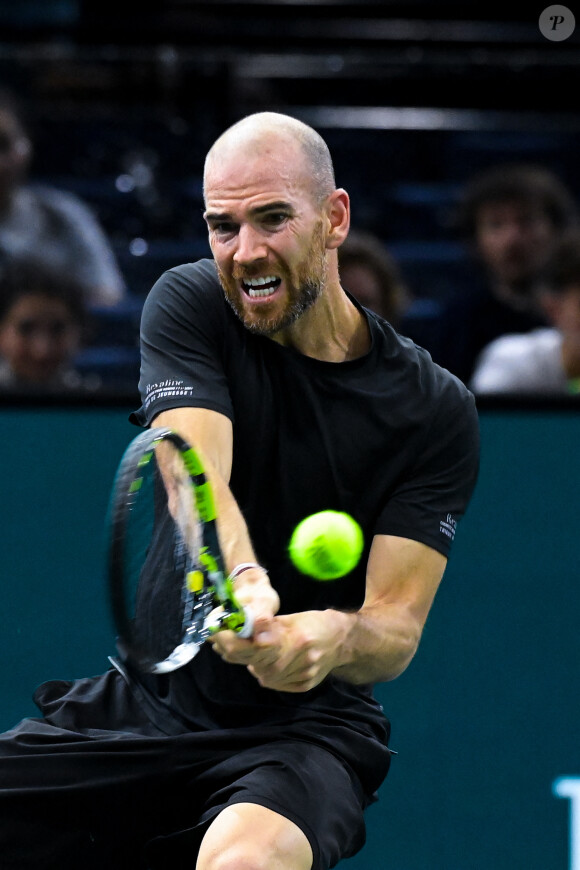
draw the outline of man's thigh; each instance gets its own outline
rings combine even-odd
[[[356,778],[339,759],[327,750],[304,741],[280,740],[235,753],[190,782],[192,800],[200,791],[210,796],[196,825],[154,840],[150,845],[148,855],[152,870],[167,870],[182,866],[183,856],[195,854],[214,821],[227,809],[224,822],[235,820],[234,830],[241,831],[240,819],[247,820],[249,815],[235,817],[228,811],[241,804],[254,807],[270,811],[262,815],[273,823],[270,832],[280,823],[279,833],[287,832],[289,840],[297,828],[304,836],[296,838],[298,854],[307,841],[313,870],[323,870],[356,853],[365,841],[364,807],[368,803]],[[244,832],[244,841],[259,840],[261,831],[254,821]]]
[[[248,803],[236,803],[223,809],[210,825],[201,843],[195,870],[227,870],[231,868],[250,867],[256,870],[311,870],[313,857],[311,846],[304,832],[293,822],[278,813],[259,805]]]

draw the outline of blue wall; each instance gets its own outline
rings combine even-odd
[[[30,700],[34,687],[45,679],[82,677],[105,670],[114,647],[105,592],[104,551],[104,521],[113,477],[124,447],[139,431],[127,421],[128,411],[121,409],[16,409],[3,407],[0,413],[5,434],[1,476],[0,522],[2,545],[0,552],[0,649],[3,663],[0,672],[0,728],[9,727],[15,719],[38,712]]]
[[[560,776],[580,777],[580,630],[580,589],[578,560],[580,415],[573,410],[482,410],[482,469],[475,496],[463,521],[417,657],[402,677],[378,688],[378,695],[393,723],[392,746],[398,753],[377,804],[369,810],[368,844],[360,855],[341,864],[341,870],[376,868],[399,870],[565,870],[571,867],[568,847],[570,801],[553,796],[553,782]],[[30,696],[38,682],[57,677],[71,678],[104,671],[114,647],[104,588],[104,520],[112,479],[122,451],[137,430],[127,422],[128,408],[17,409],[2,408],[6,439],[3,452],[1,518],[2,531],[0,609],[0,728],[6,728],[24,716],[36,714]]]

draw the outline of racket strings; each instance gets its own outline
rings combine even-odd
[[[164,454],[162,458],[163,474],[159,466],[157,449],[140,468],[140,483],[133,496],[125,538],[125,567],[126,611],[130,615],[131,631],[137,648],[147,650],[150,657],[158,661],[166,659],[174,649],[186,640],[186,626],[202,624],[205,617],[202,606],[194,592],[188,586],[186,578],[194,571],[201,569],[198,556],[201,543],[201,533],[189,478],[177,455],[167,462],[167,444],[163,444]]]
[[[109,562],[111,596],[121,655],[143,669],[159,673],[169,672],[191,660],[208,635],[221,627],[240,629],[245,619],[234,598],[230,582],[225,578],[217,531],[215,506],[210,486],[198,456],[180,436],[170,430],[158,429],[144,432],[132,442],[122,460],[116,477],[111,514],[112,526]]]

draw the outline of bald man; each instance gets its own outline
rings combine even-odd
[[[0,740],[0,853],[14,855],[14,867],[187,868],[202,870],[323,870],[356,853],[365,841],[364,812],[387,774],[390,762],[389,723],[372,693],[375,683],[395,679],[412,660],[443,573],[458,523],[471,497],[478,470],[478,426],[473,397],[459,381],[433,364],[428,355],[341,289],[336,253],[349,230],[350,205],[347,191],[336,187],[329,149],[317,132],[290,116],[259,112],[230,127],[209,150],[204,169],[205,215],[213,259],[171,268],[153,287],[143,310],[141,406],[131,417],[139,426],[170,426],[184,435],[203,455],[215,491],[221,545],[240,600],[255,613],[254,634],[249,640],[223,631],[187,666],[164,676],[128,674],[120,663],[100,677],[41,685],[35,696],[44,717],[23,722]],[[366,537],[363,559],[348,575],[331,583],[318,583],[298,573],[287,556],[287,541],[300,518],[325,508],[347,511],[359,521]],[[169,517],[162,516],[155,540],[154,564],[171,564]]]

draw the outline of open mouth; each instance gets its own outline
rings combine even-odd
[[[242,287],[245,293],[251,298],[266,298],[273,295],[281,284],[281,278],[274,276],[266,276],[257,278],[245,279],[241,281]]]

